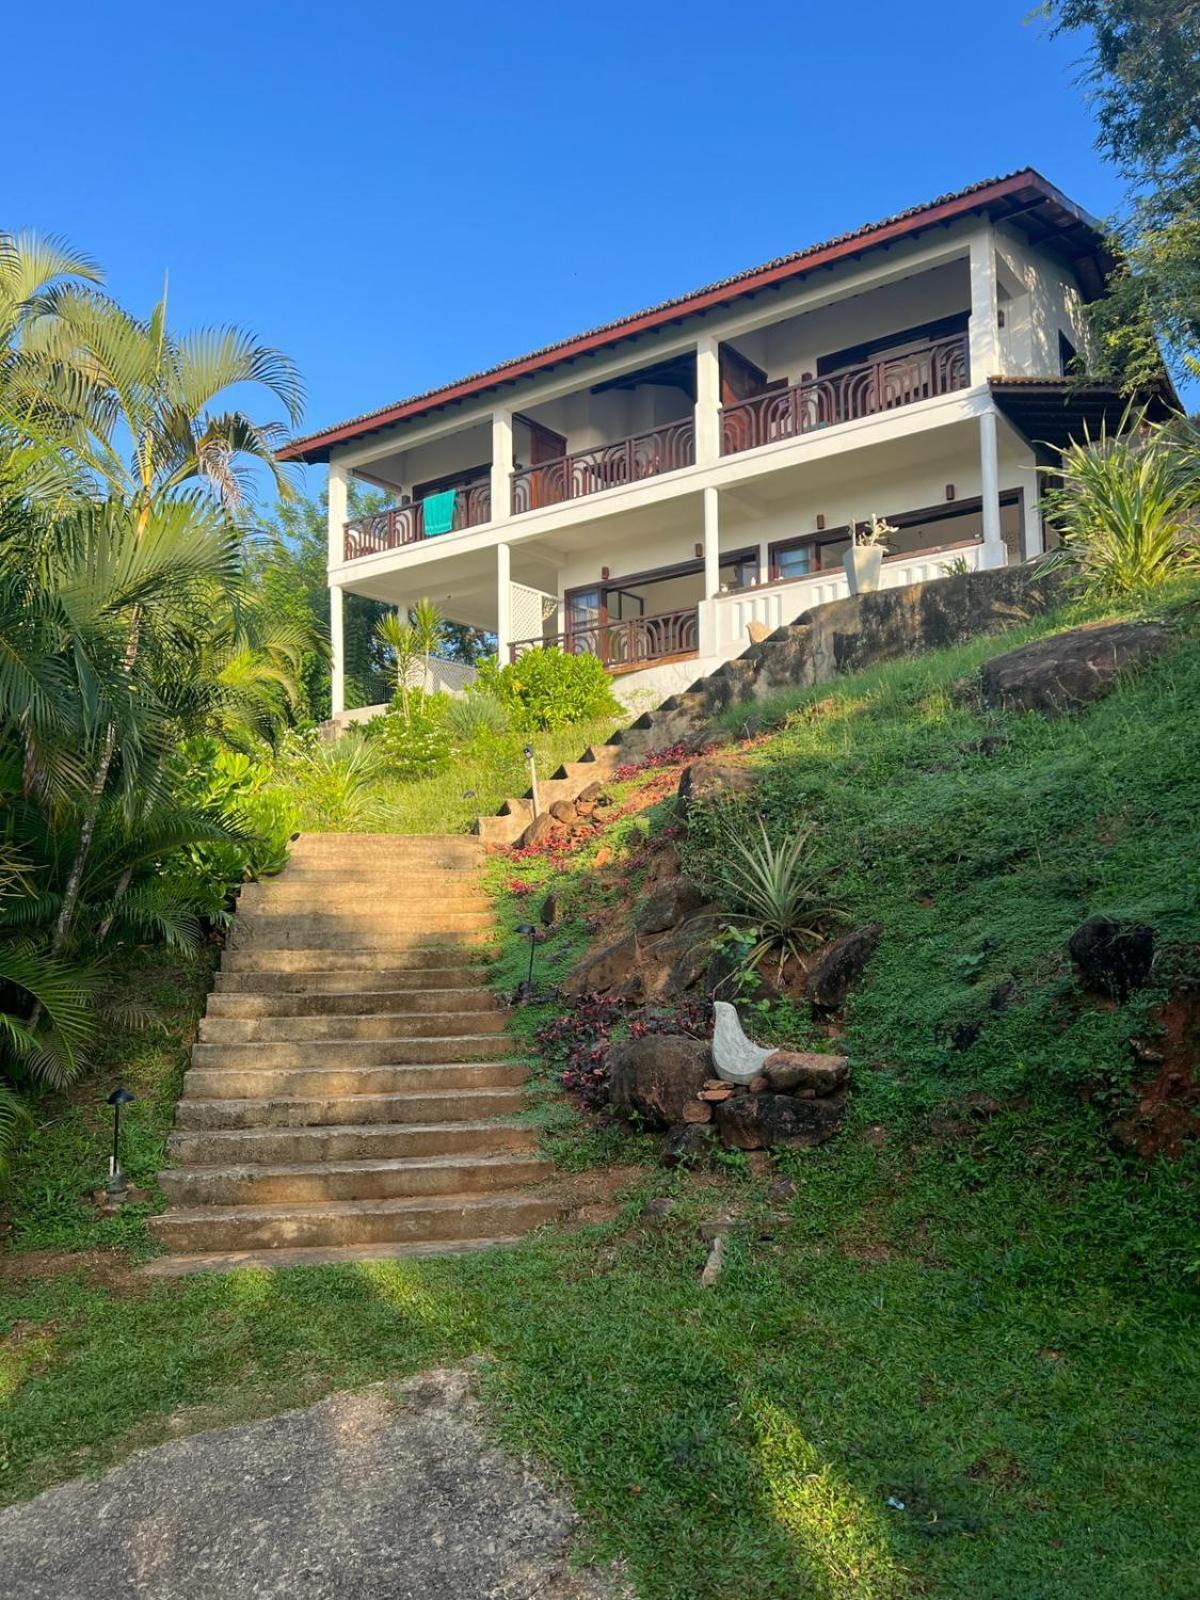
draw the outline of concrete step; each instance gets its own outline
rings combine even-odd
[[[329,1041],[337,1051],[347,1041],[411,1040],[499,1034],[505,1032],[505,1015],[484,997],[478,997],[475,1011],[422,1014],[398,1013],[249,1017],[225,1017],[208,1014],[199,1024],[198,1038],[202,1043],[237,1044]]]
[[[412,1243],[386,1241],[364,1246],[325,1246],[232,1251],[154,1258],[137,1269],[144,1275],[154,1277],[179,1277],[205,1272],[219,1272],[247,1269],[284,1269],[303,1266],[362,1264],[395,1259],[423,1259],[472,1253],[511,1246],[519,1242],[519,1235]]]
[[[475,1123],[480,1118],[511,1118],[525,1107],[523,1090],[517,1086],[473,1088],[434,1085],[402,1092],[286,1094],[272,1097],[181,1098],[176,1107],[176,1131],[182,1133],[248,1130],[311,1130],[345,1126],[378,1125],[433,1126],[453,1122]]]
[[[269,955],[280,950],[307,951],[300,969],[322,967],[321,955],[337,952],[357,958],[357,965],[402,965],[400,961],[386,958],[438,951],[444,964],[447,951],[479,951],[495,941],[490,916],[473,927],[447,929],[436,926],[385,926],[373,929],[349,926],[339,918],[314,918],[249,927],[239,919],[232,930],[226,953],[240,956]],[[246,964],[240,959],[232,970]]]
[[[192,1067],[184,1076],[182,1102],[200,1099],[266,1099],[343,1098],[411,1092],[431,1097],[470,1088],[515,1088],[526,1082],[527,1070],[523,1064],[483,1060],[442,1062],[435,1066],[411,1064],[379,1064],[320,1066],[302,1064],[252,1067],[228,1064],[210,1068]]]
[[[298,873],[293,877],[290,870],[284,878],[266,883],[248,883],[241,889],[237,909],[239,915],[262,911],[276,912],[312,910],[323,914],[357,910],[372,911],[400,907],[437,907],[458,910],[491,909],[491,900],[481,888],[475,873],[454,879],[445,875],[405,878],[397,883],[380,882],[377,874],[355,880],[340,872],[319,879]]]
[[[401,992],[415,994],[427,990],[431,993],[452,992],[478,985],[486,979],[487,969],[477,966],[415,968],[399,966],[375,967],[380,955],[368,952],[369,964],[355,968],[341,965],[342,952],[333,953],[328,970],[283,968],[273,963],[228,967],[235,954],[227,952],[221,972],[216,973],[214,995],[250,994],[308,996]],[[296,952],[274,952],[286,959]]]
[[[409,1159],[424,1157],[529,1152],[537,1146],[538,1130],[526,1122],[510,1121],[450,1121],[435,1123],[356,1123],[284,1128],[243,1128],[202,1131],[174,1130],[167,1140],[167,1156],[180,1167],[265,1165],[370,1160]]]
[[[358,1017],[383,1014],[415,1016],[466,1014],[496,1010],[496,1000],[491,990],[480,986],[466,986],[458,988],[428,988],[358,989],[336,992],[314,992],[267,989],[239,992],[220,989],[209,994],[206,1018]]]
[[[464,969],[480,970],[487,957],[485,952],[475,948],[464,949],[460,941],[452,944],[427,939],[420,941],[409,941],[400,947],[353,946],[332,950],[326,947],[293,946],[282,949],[261,948],[248,943],[245,947],[227,946],[222,958],[221,975],[255,970],[302,974],[306,982],[309,975],[322,973],[371,974],[389,972],[413,974],[418,982],[424,982],[424,975]]]
[[[185,1251],[213,1251],[391,1242],[426,1242],[520,1234],[554,1218],[560,1207],[553,1199],[532,1194],[453,1195],[367,1201],[330,1201],[290,1206],[217,1206],[166,1212],[148,1220],[156,1238],[170,1249]]]
[[[429,1067],[445,1064],[492,1061],[504,1056],[504,1042],[493,1033],[461,1033],[428,1038],[395,1037],[378,1039],[288,1040],[241,1043],[197,1043],[192,1047],[190,1071],[314,1067],[354,1070],[363,1067],[417,1065]]]
[[[341,909],[332,904],[311,910],[311,899],[300,903],[308,909],[297,909],[292,904],[264,905],[237,912],[236,930],[240,937],[260,941],[265,934],[275,938],[287,933],[294,944],[311,935],[311,944],[318,945],[330,934],[343,938],[349,933],[360,931],[374,938],[392,931],[408,934],[424,932],[425,936],[488,929],[493,923],[494,914],[490,903],[479,900],[467,906],[438,902],[393,900],[389,903]]]
[[[429,1195],[493,1193],[542,1181],[553,1174],[553,1163],[532,1155],[502,1154],[441,1156],[224,1167],[173,1168],[160,1173],[160,1185],[171,1207],[183,1209],[213,1206],[297,1205],[325,1201],[382,1200]]]

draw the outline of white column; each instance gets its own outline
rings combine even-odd
[[[979,417],[980,439],[982,516],[984,542],[981,563],[984,568],[1002,567],[1007,564],[1007,553],[1002,535],[999,498],[999,473],[997,431],[997,415],[994,409],[987,409]]]
[[[694,416],[697,464],[710,465],[718,461],[720,454],[720,395],[719,342],[714,336],[705,336],[698,341],[696,352],[696,399]]]
[[[348,474],[344,468],[331,461],[328,470],[327,573],[345,562],[345,536],[344,527],[348,513]],[[331,704],[331,711],[335,715],[345,710],[345,673],[343,615],[343,593],[340,586],[330,583]]]
[[[497,562],[497,658],[502,668],[508,662],[512,628],[511,578],[510,547],[505,542],[496,546]]]
[[[970,269],[971,309],[969,331],[970,359],[970,382],[973,387],[983,384],[998,371],[998,313],[996,257],[992,231],[989,226],[972,236],[970,244]]]
[[[328,468],[327,513],[328,543],[327,569],[342,565],[345,559],[344,548],[344,527],[348,514],[348,476],[347,470],[331,461]]]
[[[513,470],[513,420],[511,410],[496,410],[492,416],[492,457],[490,490],[491,496],[491,510],[490,521],[494,523],[508,520],[511,513],[511,474]]]
[[[703,491],[704,544],[704,590],[706,599],[713,599],[719,591],[719,517],[718,492],[715,487],[706,487]]]
[[[331,585],[330,590],[331,681],[331,713],[336,716],[345,710],[345,676],[343,610],[343,591],[340,585]]]

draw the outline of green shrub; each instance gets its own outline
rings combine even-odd
[[[450,700],[444,693],[429,694],[418,688],[409,688],[403,698],[398,695],[387,714],[372,725],[371,735],[383,768],[391,775],[407,781],[431,776],[450,766],[453,750],[448,711]]]
[[[829,901],[826,876],[813,860],[814,826],[804,827],[777,840],[771,836],[761,815],[755,817],[753,827],[740,810],[716,817],[716,849],[709,859],[709,882],[720,906],[758,936],[745,961],[752,968],[771,952],[781,963],[818,943],[830,924],[843,916]]]
[[[608,676],[598,657],[587,653],[569,654],[556,648],[531,650],[502,668],[493,659],[480,663],[477,686],[509,708],[514,729],[522,734],[555,729],[586,720],[620,716],[620,708],[613,696]]]
[[[384,764],[376,741],[368,739],[359,728],[351,728],[334,741],[322,740],[315,730],[290,733],[281,743],[277,763],[281,788],[285,786],[303,829],[311,831],[350,831],[371,825],[377,810],[376,785]]]
[[[455,744],[464,749],[489,749],[510,732],[512,719],[507,705],[489,691],[474,690],[466,695],[451,699],[447,712],[447,722]]]
[[[230,826],[239,836],[235,839],[191,844],[183,851],[187,864],[182,876],[195,879],[202,898],[219,907],[229,892],[246,878],[277,874],[288,861],[288,843],[298,824],[298,811],[292,798],[278,788],[273,766],[222,745],[209,736],[187,740],[176,753],[172,770],[172,796],[176,807],[214,815]]]

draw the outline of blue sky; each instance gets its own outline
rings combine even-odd
[[[203,7],[61,1],[52,16],[26,5],[7,21],[6,126],[25,132],[25,159],[8,162],[0,187],[0,225],[62,233],[101,260],[114,293],[134,310],[148,307],[169,269],[174,325],[238,321],[298,360],[309,391],[306,425],[316,427],[404,396],[979,179],[1031,164],[1098,215],[1118,207],[1120,182],[1093,148],[1094,124],[1073,79],[1071,42],[1050,42],[1043,24],[1024,22],[1034,0],[846,0],[841,4],[664,4],[395,5],[352,0],[328,6],[211,0]]]

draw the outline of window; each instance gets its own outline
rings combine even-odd
[[[1070,376],[1072,372],[1072,363],[1076,360],[1077,354],[1076,348],[1068,338],[1060,331],[1058,336],[1060,375],[1064,377]]]
[[[776,551],[773,565],[774,569],[773,576],[779,579],[788,579],[806,576],[813,570],[814,547],[812,543],[803,543],[781,548]]]

